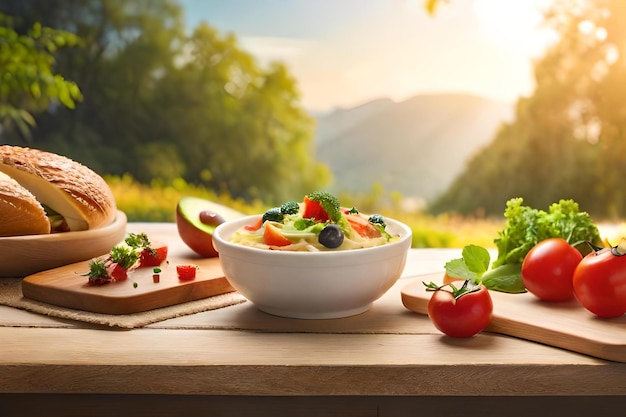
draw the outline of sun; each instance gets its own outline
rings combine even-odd
[[[497,47],[509,50],[514,53],[534,56],[544,50],[548,43],[549,38],[545,30],[541,28],[542,12],[549,4],[549,0],[475,0],[473,10],[478,23],[481,35]]]

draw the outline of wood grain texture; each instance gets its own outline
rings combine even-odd
[[[3,329],[3,338],[0,342],[0,393],[104,393],[127,394],[158,393],[193,395],[551,395],[626,395],[624,379],[626,364],[610,363],[571,352],[500,335],[486,333],[468,340],[448,340],[438,335],[284,334],[239,331],[138,329],[128,332],[110,332],[91,329],[14,329]]]
[[[126,234],[127,218],[123,212],[118,211],[116,219],[111,224],[95,229],[73,232],[38,235],[7,237],[0,237],[0,277],[21,277],[38,272],[89,259],[105,254],[113,246],[121,242]]]
[[[130,331],[113,331],[78,323],[61,322],[12,309],[0,309],[15,325],[0,326],[0,394],[0,400],[16,401],[20,411],[31,410],[37,415],[72,415],[110,415],[115,404],[135,415],[264,415],[362,415],[438,415],[483,415],[486,408],[494,415],[543,415],[537,412],[553,396],[554,415],[562,415],[563,405],[576,404],[577,415],[606,414],[594,406],[626,397],[626,363],[609,361],[518,338],[487,331],[469,339],[451,339],[437,331],[425,315],[412,313],[403,306],[400,292],[403,287],[395,287],[374,305],[370,312],[348,319],[308,322],[277,318],[259,312],[249,303],[197,314]],[[436,272],[439,280],[444,262],[460,256],[460,249],[411,250],[403,281],[407,284],[423,280],[415,275]],[[175,224],[129,224],[129,231],[147,233],[155,239],[170,243],[172,255],[193,259],[193,253],[177,238]],[[248,396],[254,396],[254,404],[247,408],[235,406]],[[320,403],[331,397],[326,410]],[[312,413],[298,413],[300,405]]]
[[[626,316],[612,319],[599,319],[586,310],[575,300],[563,303],[552,303],[541,301],[530,293],[518,294],[509,294],[493,291],[490,292],[494,304],[493,319],[487,330],[521,338],[613,361],[626,362]],[[426,291],[422,281],[441,282],[441,274],[432,274],[406,285],[401,292],[402,303],[407,309],[422,314],[428,314],[427,307],[432,293]]]
[[[84,275],[89,269],[89,260],[30,275],[22,280],[22,291],[25,297],[59,306],[106,314],[129,314],[174,305],[235,291],[225,277],[217,258],[197,259],[192,261],[199,267],[195,280],[183,282],[178,279],[175,265],[191,263],[190,259],[178,258],[171,258],[162,265],[158,284],[153,282],[153,268],[142,268],[132,271],[127,280],[99,286],[88,285],[88,281]]]

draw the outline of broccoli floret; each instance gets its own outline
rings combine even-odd
[[[264,213],[262,218],[263,222],[268,221],[282,222],[284,218],[284,215],[279,207],[275,207],[270,209]]]
[[[339,200],[331,194],[325,191],[315,191],[306,196],[309,200],[318,202],[326,212],[331,220],[339,226],[343,233],[350,237],[352,230],[350,225],[341,210]]]
[[[288,201],[281,205],[280,210],[282,214],[287,215],[291,215],[296,214],[299,212],[300,206],[298,202],[294,201]]]
[[[370,216],[368,220],[370,223],[375,224],[381,225],[384,227],[386,227],[386,225],[382,216],[383,215],[378,214],[374,214]]]
[[[374,214],[369,217],[368,221],[388,240],[392,237],[391,236],[386,230],[386,224],[382,215],[378,214]]]
[[[342,216],[340,209],[340,205],[339,201],[336,197],[329,193],[324,191],[315,191],[306,196],[307,198],[312,201],[318,202],[326,212],[331,220],[336,223]]]

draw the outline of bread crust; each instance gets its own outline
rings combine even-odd
[[[60,155],[32,148],[26,148],[8,145],[2,145],[0,149],[0,170],[14,179],[33,194],[41,204],[48,206],[63,216],[68,224],[71,231],[91,229],[110,224],[116,217],[116,206],[114,197],[111,190],[102,177],[84,165]]]
[[[13,179],[0,172],[0,237],[23,235],[46,234],[50,233],[50,223],[45,211],[41,205],[36,199],[35,196]]]

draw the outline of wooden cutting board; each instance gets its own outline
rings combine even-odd
[[[153,283],[153,268],[143,268],[132,271],[126,281],[112,283],[99,286],[90,286],[86,277],[81,275],[89,271],[89,261],[80,262],[41,272],[25,277],[22,282],[22,292],[25,297],[59,306],[98,313],[111,314],[129,314],[173,305],[235,291],[223,274],[218,258],[201,258],[193,259],[168,257],[168,261],[162,264],[159,283]],[[191,263],[200,266],[195,280],[186,282],[179,281],[176,271],[176,265]]]
[[[612,319],[600,319],[586,310],[576,300],[564,303],[550,303],[541,301],[530,293],[518,294],[509,294],[491,291],[494,307],[492,323],[486,330],[533,341],[612,361],[626,362],[626,315]],[[413,281],[401,290],[402,303],[409,310],[422,314],[427,314],[427,306],[432,293],[426,291],[422,281],[442,283],[442,273],[423,276]]]

